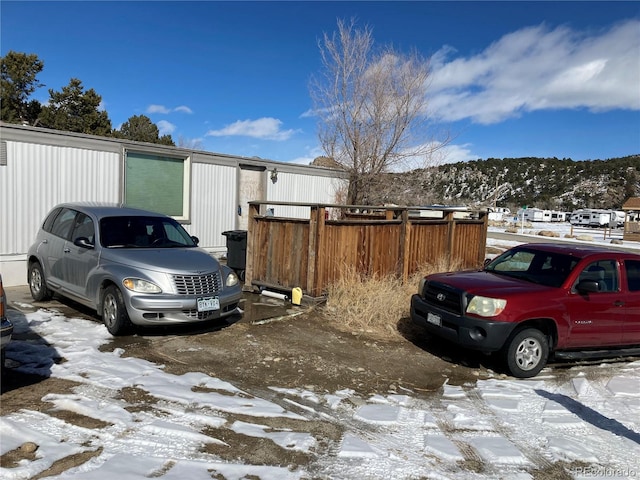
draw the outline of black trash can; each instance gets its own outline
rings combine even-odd
[[[227,255],[227,265],[235,271],[241,280],[245,279],[246,259],[247,235],[247,230],[233,230],[221,233],[226,237]]]

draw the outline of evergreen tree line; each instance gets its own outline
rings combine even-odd
[[[73,132],[175,146],[171,135],[160,135],[158,127],[145,115],[133,115],[117,129],[113,128],[107,112],[102,107],[102,97],[92,89],[85,89],[80,80],[72,77],[70,83],[59,91],[49,89],[49,101],[45,104],[30,98],[35,91],[44,86],[37,78],[44,68],[44,62],[36,55],[9,51],[5,57],[0,57],[0,120],[9,123],[16,123]]]

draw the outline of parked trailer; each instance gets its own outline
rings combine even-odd
[[[544,210],[536,208],[528,208],[526,209],[519,209],[517,215],[518,219],[533,222],[549,222],[551,218],[551,210]]]
[[[602,227],[617,226],[617,215],[613,210],[593,209],[580,209],[572,213],[570,219],[570,224],[575,225],[594,227]]]
[[[556,211],[552,210],[551,213],[550,221],[553,222],[563,222],[567,221],[567,218],[569,214],[566,212]]]

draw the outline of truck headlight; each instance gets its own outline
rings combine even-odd
[[[501,299],[479,296],[473,296],[466,309],[466,313],[478,315],[484,317],[491,317],[496,316],[503,312],[507,303],[506,299]]]
[[[128,289],[135,292],[139,293],[152,294],[161,293],[162,291],[160,287],[153,283],[145,280],[134,278],[125,278],[122,283]]]

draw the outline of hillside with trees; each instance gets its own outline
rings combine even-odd
[[[379,176],[372,204],[427,205],[435,204],[466,205],[477,207],[501,206],[514,210],[524,205],[563,211],[571,211],[578,208],[620,208],[628,197],[640,196],[640,154],[626,157],[603,160],[581,161],[552,158],[515,158],[478,160],[448,164],[402,173],[390,173]]]

